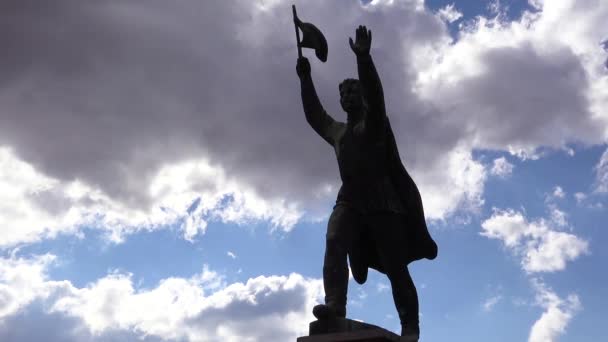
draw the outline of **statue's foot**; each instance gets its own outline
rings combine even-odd
[[[402,323],[402,330],[400,340],[400,342],[418,342],[420,333],[419,326],[414,324],[415,325],[403,325]]]
[[[321,320],[330,318],[335,317],[340,317],[345,318],[346,314],[346,307],[335,307],[330,305],[320,304],[313,307],[313,314],[317,319]]]

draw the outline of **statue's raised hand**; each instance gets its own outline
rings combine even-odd
[[[366,26],[359,26],[356,30],[356,39],[354,44],[352,38],[349,37],[350,46],[354,53],[358,56],[367,55],[370,51],[372,38],[372,34],[371,30],[367,30]]]

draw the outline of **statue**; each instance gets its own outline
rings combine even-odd
[[[349,38],[350,47],[356,56],[359,79],[346,79],[339,85],[340,103],[347,116],[346,123],[336,121],[324,110],[315,91],[308,59],[302,56],[298,29],[303,23],[297,19],[294,6],[294,20],[298,37],[299,56],[296,69],[300,80],[302,101],[306,119],[315,132],[332,146],[336,155],[342,182],[333,211],[328,222],[323,272],[325,303],[315,307],[312,312],[319,320],[331,317],[345,317],[348,280],[347,257],[354,278],[360,285],[366,281],[369,267],[387,275],[390,280],[394,301],[402,327],[401,341],[418,341],[420,332],[419,327],[418,299],[416,289],[407,267],[410,262],[424,258],[433,259],[437,256],[437,246],[429,234],[425,221],[421,197],[416,185],[402,164],[389,120],[386,113],[382,86],[370,53],[372,34],[364,25],[356,28],[356,39]],[[316,35],[315,39],[309,37],[307,46],[322,52],[316,54],[327,57],[327,48],[324,37],[314,26],[308,24],[303,36]]]

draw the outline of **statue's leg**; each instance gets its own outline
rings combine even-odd
[[[374,233],[377,251],[383,267],[390,281],[395,305],[402,325],[402,335],[411,335],[413,341],[416,341],[419,335],[419,303],[416,288],[407,267],[403,262],[404,258],[402,254],[407,251],[407,246],[402,246],[405,239],[400,236],[403,234],[403,221],[404,217],[397,214],[387,214],[375,215],[372,219],[376,227]]]
[[[347,255],[350,237],[349,230],[352,229],[352,224],[356,222],[356,213],[347,207],[342,205],[338,205],[334,209],[329,219],[328,224],[326,238],[326,246],[323,269],[323,278],[325,294],[325,305],[316,306],[313,312],[318,318],[329,315],[333,315],[345,317],[346,313],[346,306],[348,282],[348,276]]]

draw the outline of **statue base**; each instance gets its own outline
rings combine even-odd
[[[388,342],[399,341],[400,337],[392,332],[377,326],[345,318],[332,318],[328,319],[314,321],[309,324],[309,336],[298,337],[297,342],[378,342]]]

